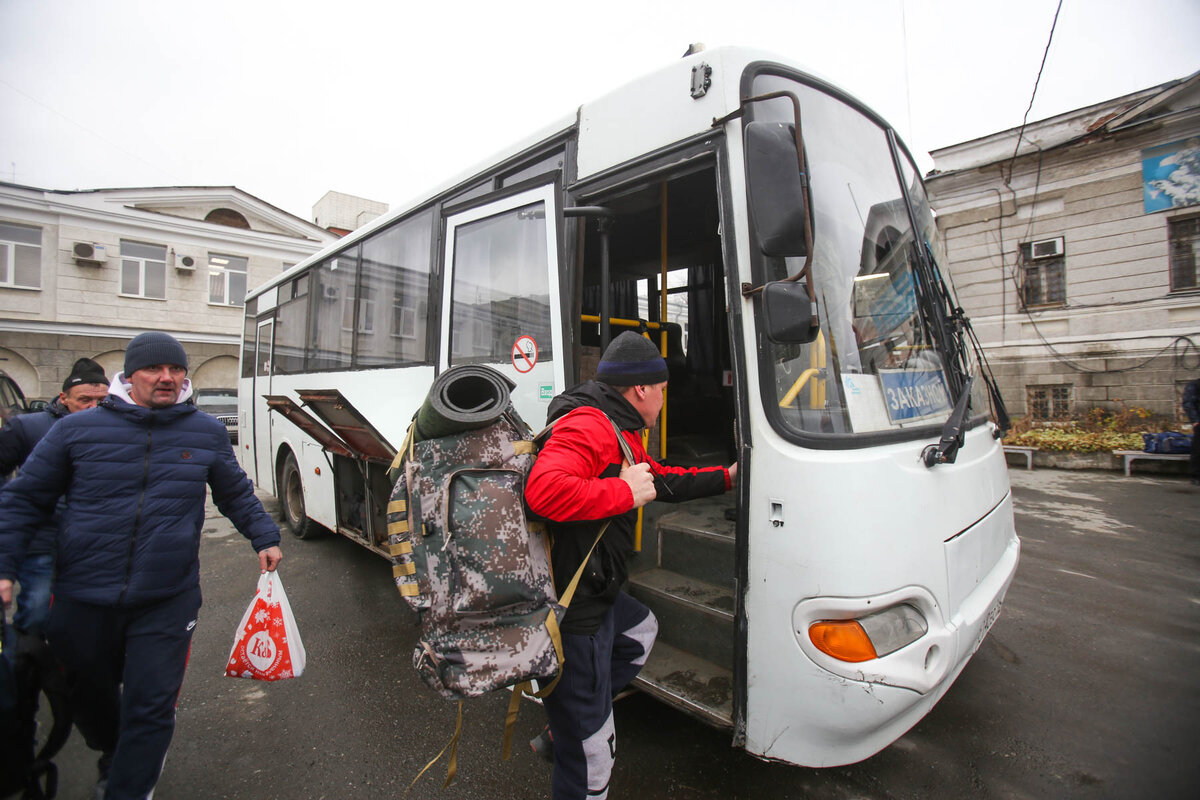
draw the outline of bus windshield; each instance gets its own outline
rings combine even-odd
[[[946,377],[946,353],[929,331],[927,314],[918,303],[917,257],[926,246],[935,257],[942,247],[917,171],[902,150],[895,160],[887,132],[878,122],[843,100],[804,84],[775,75],[760,75],[754,80],[753,94],[792,91],[800,98],[804,145],[810,179],[814,251],[812,265],[821,332],[811,345],[770,344],[761,351],[762,370],[773,378],[773,391],[763,393],[769,416],[785,429],[806,434],[855,434],[942,423],[953,407],[952,385]],[[790,122],[793,107],[785,98],[762,103],[754,108],[755,119]],[[765,258],[765,280],[777,280],[800,270],[804,258]],[[913,218],[921,230],[914,236]]]

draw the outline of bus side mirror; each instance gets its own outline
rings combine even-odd
[[[819,331],[819,324],[816,305],[809,297],[806,284],[799,281],[774,281],[764,285],[761,295],[764,327],[767,338],[775,344],[806,344],[815,340]]]
[[[798,257],[807,255],[805,224],[807,214],[805,178],[800,168],[798,145],[794,125],[780,122],[754,121],[745,125],[745,146],[752,222],[760,248],[766,256]]]

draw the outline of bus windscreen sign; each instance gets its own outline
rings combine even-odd
[[[922,370],[880,369],[879,374],[886,410],[892,425],[915,421],[948,413],[952,405],[941,370]]]

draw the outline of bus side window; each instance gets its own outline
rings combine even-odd
[[[362,251],[360,287],[365,297],[371,297],[369,312],[372,316],[367,326],[360,318],[354,354],[354,366],[377,366],[420,363],[426,360],[426,349],[432,227],[433,210],[427,210],[374,235],[363,243]]]

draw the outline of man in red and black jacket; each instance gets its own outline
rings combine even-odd
[[[682,468],[660,465],[648,456],[641,442],[640,429],[652,426],[663,405],[668,373],[665,361],[650,340],[631,331],[620,334],[604,352],[595,378],[561,394],[550,403],[548,421],[557,420],[527,480],[526,499],[531,510],[550,521],[553,534],[552,565],[560,596],[587,555],[603,523],[610,524],[589,557],[568,610],[560,624],[566,665],[556,689],[545,700],[554,755],[553,800],[605,799],[616,751],[611,698],[639,672],[654,642],[658,622],[648,608],[621,590],[627,576],[627,560],[633,551],[636,510],[655,498],[675,503],[728,491],[736,479],[737,467]],[[614,423],[632,451],[634,463],[625,464]]]

